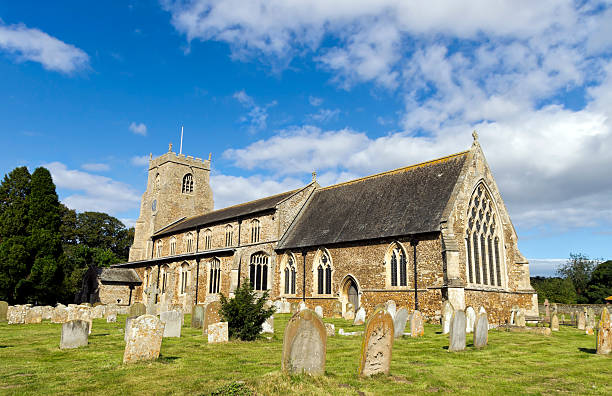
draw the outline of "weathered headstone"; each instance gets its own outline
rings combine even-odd
[[[485,314],[487,313],[485,308],[483,307],[485,306],[480,306],[478,313],[481,314]]]
[[[219,301],[214,301],[208,304],[207,303],[204,319],[203,328],[203,332],[206,336],[208,333],[208,327],[212,324],[219,323],[221,320],[220,309],[221,311],[221,305]]]
[[[289,321],[285,330],[284,336],[282,360],[282,367],[283,371],[293,374],[301,374],[320,375],[324,374],[325,368],[326,351],[327,331],[321,319],[312,310],[304,310],[294,315]]]
[[[270,316],[267,320],[263,322],[262,326],[262,330],[261,333],[265,333],[272,334],[274,333],[274,316]]]
[[[51,320],[52,315],[53,311],[53,307],[49,306],[43,306],[42,309],[42,320]]]
[[[37,306],[35,307],[29,308],[26,312],[25,320],[25,324],[38,324],[42,322],[42,307]]]
[[[579,312],[578,317],[577,324],[577,328],[580,330],[585,330],[586,328],[586,320],[585,313],[583,312]]]
[[[551,319],[550,325],[551,331],[559,331],[559,321],[557,313],[553,313]]]
[[[291,313],[291,305],[289,301],[283,300],[281,304],[281,310],[277,313]]]
[[[184,310],[183,305],[179,304],[172,304],[168,307],[170,308],[166,311],[175,311],[179,313],[179,315],[181,322],[181,326],[184,325]],[[271,307],[271,304],[267,305],[269,306],[264,306],[267,308]]]
[[[466,319],[465,312],[461,310],[456,310],[453,314],[451,321],[449,333],[449,346],[448,351],[450,352],[461,351],[465,349],[466,343]]]
[[[315,309],[315,314],[316,312],[318,316],[319,315],[322,319],[324,317],[323,314],[323,308],[320,306],[316,306]]]
[[[347,320],[354,320],[355,318],[355,313],[354,309],[353,304],[349,303],[347,303],[346,310],[344,314],[344,319]]]
[[[99,319],[105,316],[106,310],[106,306],[101,304],[97,304],[99,305],[94,305],[93,309],[91,311],[91,315],[92,319]]]
[[[473,332],[476,320],[476,313],[473,307],[469,306],[468,306],[465,311],[466,317],[466,333],[471,333]]]
[[[525,310],[523,308],[519,308],[517,312],[516,317],[515,323],[517,326],[524,327],[526,326]]]
[[[388,374],[390,368],[394,335],[394,328],[393,319],[390,313],[383,309],[377,309],[374,313],[368,320],[362,343],[359,368],[359,376],[369,376],[380,373]]]
[[[396,304],[394,300],[388,300],[385,305],[386,310],[391,314],[392,318],[396,318],[395,317],[397,311],[397,307]]]
[[[342,318],[342,302],[338,300],[335,300],[332,306],[332,317],[335,318]]]
[[[62,305],[57,305],[53,310],[51,321],[53,323],[64,323],[69,320],[68,319],[68,312],[66,307]]]
[[[328,338],[330,336],[335,336],[335,325],[330,323],[325,323],[325,326]]]
[[[60,344],[60,349],[67,349],[76,348],[88,345],[89,322],[82,320],[72,320],[62,324],[62,328]]]
[[[117,314],[116,312],[112,312],[107,315],[106,314],[106,319],[107,323],[115,323],[117,320]]]
[[[589,307],[587,310],[587,323],[591,328],[595,328],[597,324],[597,320],[593,308]]]
[[[201,304],[198,304],[193,306],[192,310],[191,323],[191,327],[194,328],[202,328],[205,316],[205,306]]]
[[[23,306],[8,306],[7,311],[7,318],[8,324],[21,324],[25,323],[25,319],[27,307]]]
[[[454,308],[450,302],[450,301],[447,300],[443,303],[441,316],[442,326],[442,333],[447,335],[450,329],[450,323],[454,309]]]
[[[155,315],[157,312],[157,306],[156,301],[159,290],[155,284],[153,284],[145,289],[146,299],[146,304],[145,306],[146,314]]]
[[[290,313],[293,314],[294,314],[298,312],[299,306],[297,302],[294,302],[290,303]]]
[[[516,316],[518,311],[518,307],[517,306],[513,306],[511,310],[509,322],[507,322],[511,325],[515,325],[516,327]]]
[[[558,312],[558,307],[556,303],[553,303],[552,306],[552,312],[553,314],[557,314]]]
[[[160,320],[164,325],[163,338],[176,337],[181,337],[181,318],[182,314],[177,311],[168,311],[160,313]]]
[[[365,323],[366,319],[366,312],[363,306],[361,307],[360,307],[355,315],[354,322],[353,320],[353,325],[362,325]]]
[[[229,338],[228,335],[228,322],[218,322],[212,324],[208,326],[207,331],[207,339],[209,344],[227,342]]]
[[[545,320],[548,321],[550,320],[550,305],[548,299],[545,299],[544,305],[545,307]]]
[[[482,314],[478,314],[474,328],[473,343],[475,348],[481,348],[486,346],[488,342],[488,317],[486,313]]]
[[[394,337],[399,338],[403,336],[409,316],[408,310],[402,306],[397,312],[394,319]]]
[[[142,303],[140,302],[136,302],[130,306],[129,312],[128,316],[140,316],[146,314],[146,306]]]
[[[130,333],[132,326],[133,321],[138,317],[136,316],[127,316],[126,319],[124,331],[124,342],[126,342],[127,344],[128,337]]]
[[[7,320],[8,303],[5,301],[0,301],[0,322],[6,322]]]
[[[142,361],[154,360],[159,357],[164,329],[164,325],[156,316],[144,314],[133,320],[131,329],[128,334],[128,339],[124,352],[123,363],[132,363]]]
[[[308,309],[308,308],[305,302],[303,301],[301,301],[298,306],[298,310],[301,311],[307,309]]]
[[[411,337],[415,338],[416,337],[420,337],[424,335],[424,320],[423,316],[421,312],[417,310],[415,310],[410,317],[410,333]]]
[[[604,306],[598,325],[596,341],[596,354],[608,354],[612,353],[612,333],[610,315],[607,309]]]
[[[591,327],[588,323],[585,330],[585,334],[588,335],[594,335],[594,331],[593,327]]]

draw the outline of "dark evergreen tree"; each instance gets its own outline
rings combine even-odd
[[[245,341],[251,341],[256,339],[261,332],[263,323],[274,313],[274,308],[265,308],[264,305],[268,297],[267,291],[258,297],[248,281],[243,283],[240,287],[236,289],[234,298],[228,300],[221,293],[221,315],[228,324],[229,337],[234,338],[238,338]]]
[[[600,304],[604,303],[604,299],[612,295],[612,259],[599,264],[592,273],[591,279],[587,287],[586,293],[591,303],[596,303]]]

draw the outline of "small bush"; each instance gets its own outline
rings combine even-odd
[[[245,341],[251,341],[256,339],[262,330],[262,325],[274,312],[274,308],[265,308],[264,305],[268,297],[268,293],[266,290],[259,298],[253,289],[250,282],[246,281],[236,290],[234,298],[227,300],[223,294],[221,296],[221,315],[228,324],[229,338],[238,338]]]
[[[221,387],[212,392],[210,396],[251,396],[255,394],[250,389],[242,382],[232,382]]]

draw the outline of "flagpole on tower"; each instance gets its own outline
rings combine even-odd
[[[181,133],[180,146],[180,150],[179,154],[182,154],[183,137],[183,126],[181,126]]]

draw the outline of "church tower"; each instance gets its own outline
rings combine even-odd
[[[213,195],[209,180],[210,172],[210,158],[206,160],[172,152],[171,144],[167,153],[149,161],[147,188],[142,197],[139,217],[135,225],[134,242],[130,249],[129,262],[151,258],[152,246],[151,236],[159,230],[180,219],[210,212],[213,208]]]

